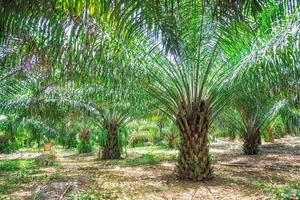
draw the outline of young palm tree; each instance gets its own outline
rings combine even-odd
[[[255,90],[255,92],[246,88],[248,87],[241,87],[241,93],[237,94],[233,101],[234,109],[230,109],[225,112],[228,119],[227,123],[231,125],[236,132],[241,136],[244,142],[243,145],[243,151],[246,155],[250,155],[257,154],[259,149],[258,148],[261,143],[261,132],[267,128],[277,115],[282,107],[283,107],[287,104],[287,100],[277,100],[269,95],[266,95],[267,91],[262,89],[260,93],[259,90]]]
[[[120,85],[120,83],[114,83],[110,82],[101,89],[96,89],[90,86],[88,90],[84,89],[82,95],[83,98],[88,98],[85,102],[86,106],[85,108],[92,114],[96,124],[103,130],[102,135],[99,135],[100,139],[101,151],[101,159],[119,159],[121,156],[123,146],[125,145],[124,141],[125,133],[121,130],[128,124],[130,120],[137,116],[141,116],[141,114],[146,105],[147,100],[145,94],[139,89],[132,84],[130,87],[125,84]]]
[[[242,31],[240,35],[233,34],[226,39],[231,38],[227,44],[234,45],[228,48],[224,52],[232,58],[233,62],[239,60],[241,61],[236,71],[245,70],[243,74],[235,84],[239,91],[233,100],[234,107],[238,111],[237,116],[231,116],[233,126],[235,123],[244,140],[243,150],[245,154],[256,154],[258,151],[258,147],[261,136],[260,133],[264,128],[260,127],[269,123],[268,119],[273,115],[271,111],[272,104],[276,107],[276,99],[292,99],[297,95],[299,88],[296,80],[299,79],[298,67],[296,63],[299,58],[299,47],[300,39],[297,35],[299,32],[299,20],[294,13],[284,15],[279,6],[270,8],[269,12],[265,11],[258,15],[257,23],[263,25],[256,27],[256,35],[250,35]],[[287,90],[287,85],[289,85],[290,90]],[[234,118],[240,118],[237,122]],[[281,67],[284,62],[285,67]],[[272,74],[268,73],[271,69]]]

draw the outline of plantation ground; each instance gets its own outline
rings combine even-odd
[[[273,199],[287,197],[297,199],[300,195],[300,137],[289,137],[276,140],[275,144],[264,144],[261,148],[261,154],[254,156],[243,156],[240,150],[241,146],[239,142],[234,142],[223,140],[211,144],[211,152],[213,160],[214,179],[200,183],[178,180],[174,172],[177,151],[158,146],[131,148],[127,149],[127,157],[121,160],[103,161],[97,160],[97,153],[79,154],[75,151],[55,148],[54,152],[57,157],[57,165],[50,167],[39,167],[34,160],[42,153],[31,149],[25,149],[21,152],[9,155],[0,155],[0,199],[201,199]]]

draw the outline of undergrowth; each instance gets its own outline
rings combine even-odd
[[[285,200],[289,200],[300,199],[300,184],[298,183],[290,183],[286,186],[282,187],[275,187],[267,185],[263,183],[258,183],[257,185],[261,190],[263,192],[271,192],[276,198]]]

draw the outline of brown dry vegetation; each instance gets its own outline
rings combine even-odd
[[[9,194],[0,193],[2,199],[72,199],[77,193],[77,199],[200,199],[273,199],[280,198],[272,189],[288,187],[289,183],[300,183],[300,138],[291,137],[276,140],[274,144],[263,144],[260,155],[248,156],[242,156],[240,143],[223,140],[211,144],[211,151],[213,159],[214,178],[205,182],[194,182],[179,180],[174,172],[177,151],[158,147],[149,147],[133,148],[128,150],[128,156],[123,160],[103,161],[97,160],[97,153],[79,154],[74,151],[69,151],[58,148],[54,149],[57,157],[57,165],[48,167],[39,168],[33,173],[29,179],[16,186]],[[24,158],[32,159],[40,154],[36,152],[25,152],[11,155],[1,155],[0,164],[9,159]],[[0,185],[2,186],[9,177],[14,175],[6,171],[0,171]]]

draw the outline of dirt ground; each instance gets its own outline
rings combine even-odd
[[[127,157],[120,161],[98,161],[96,152],[87,154],[79,155],[74,151],[69,151],[58,148],[54,150],[58,160],[59,167],[46,168],[40,173],[50,174],[57,173],[61,174],[60,178],[46,181],[38,182],[23,187],[8,195],[2,197],[2,199],[71,199],[71,196],[77,194],[94,194],[87,198],[80,198],[84,199],[169,199],[208,199],[275,199],[280,197],[273,194],[271,190],[266,190],[266,188],[276,188],[285,187],[290,183],[300,183],[300,137],[289,137],[276,140],[274,144],[263,144],[259,155],[251,156],[242,156],[240,143],[224,140],[211,143],[211,152],[213,156],[213,160],[214,175],[213,179],[203,182],[194,182],[178,180],[174,171],[176,164],[174,159],[163,159],[158,162],[130,164],[129,159],[133,160],[143,155],[163,155],[166,157],[178,154],[175,150],[165,150],[146,148],[135,148],[127,150]],[[31,158],[41,154],[36,152],[25,152],[9,155],[0,155],[0,161],[17,157],[26,157]]]

